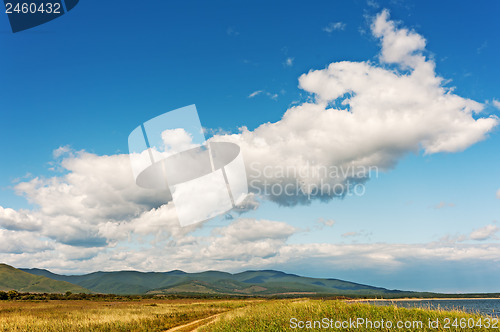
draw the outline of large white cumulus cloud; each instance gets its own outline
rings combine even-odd
[[[78,152],[68,150],[57,155],[63,159],[58,163],[59,168],[64,174],[48,178],[37,177],[16,185],[14,189],[37,207],[33,210],[16,210],[0,207],[0,227],[10,230],[31,231],[60,243],[83,247],[103,247],[129,238],[134,235],[145,236],[163,231],[165,237],[179,235],[188,232],[193,228],[182,228],[178,225],[175,211],[172,205],[167,203],[169,197],[167,192],[143,189],[134,184],[128,155],[99,156],[82,151]]]
[[[383,11],[373,21],[371,33],[381,41],[380,63],[342,61],[333,63],[324,69],[310,71],[299,77],[299,87],[314,95],[314,102],[307,102],[287,110],[282,119],[275,123],[265,123],[252,132],[244,128],[240,134],[215,137],[214,140],[230,140],[239,144],[242,148],[250,175],[254,180],[253,191],[265,192],[274,200],[283,204],[293,204],[308,201],[312,189],[319,189],[316,196],[322,198],[343,195],[347,190],[334,191],[335,185],[366,180],[367,174],[356,171],[373,167],[383,170],[393,167],[404,154],[423,150],[426,154],[461,151],[481,140],[498,124],[498,117],[479,117],[483,104],[454,94],[452,89],[443,87],[443,79],[435,74],[435,63],[424,56],[426,40],[417,33],[397,26],[389,18],[388,11]],[[303,187],[298,196],[287,195],[282,192],[265,190],[264,185],[271,187],[275,182],[281,185],[292,184]],[[344,171],[331,175],[313,171],[333,168]],[[269,176],[269,167],[273,167],[279,176]],[[279,170],[288,169],[284,175]],[[288,171],[292,166],[297,172]]]

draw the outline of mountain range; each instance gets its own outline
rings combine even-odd
[[[336,279],[309,278],[272,270],[248,271],[233,274],[219,271],[209,271],[197,273],[189,273],[177,270],[166,272],[145,272],[131,271],[97,272],[81,275],[66,275],[56,274],[44,269],[19,269],[0,263],[0,290],[16,290],[26,292],[47,292],[62,293],[68,291],[75,293],[84,292],[130,295],[135,294],[141,295],[148,294],[169,295],[173,294],[184,295],[194,294],[217,295],[268,296],[324,295],[329,296],[403,296],[405,292],[360,284]]]

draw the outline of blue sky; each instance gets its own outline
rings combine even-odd
[[[251,131],[263,124],[280,121],[288,108],[310,101],[316,90],[300,88],[298,78],[312,70],[324,70],[330,63],[367,61],[375,67],[392,68],[390,63],[380,63],[381,46],[371,27],[374,17],[386,9],[398,27],[413,30],[427,40],[422,54],[435,63],[437,75],[445,79],[443,85],[454,89],[453,94],[484,104],[484,111],[474,118],[499,115],[493,100],[500,100],[500,70],[498,63],[500,22],[496,18],[500,3],[480,1],[471,6],[460,2],[401,1],[225,2],[156,2],[145,4],[121,1],[120,6],[89,0],[81,2],[69,13],[47,24],[16,34],[11,33],[6,15],[0,15],[1,70],[0,75],[1,120],[0,206],[32,216],[4,222],[5,238],[14,241],[0,248],[0,260],[22,267],[42,267],[69,273],[90,272],[95,269],[130,268],[141,270],[204,269],[196,260],[175,256],[183,250],[181,244],[174,248],[162,249],[158,229],[137,235],[132,228],[127,239],[107,240],[108,246],[100,247],[86,238],[75,242],[38,226],[29,229],[13,225],[24,218],[36,218],[42,201],[54,213],[65,214],[33,187],[24,191],[31,201],[15,193],[14,186],[37,179],[61,179],[67,174],[82,172],[83,166],[57,171],[65,157],[89,161],[92,157],[77,155],[76,150],[98,156],[127,154],[127,136],[139,124],[167,111],[195,103],[202,123],[207,128],[235,133],[244,125]],[[270,251],[285,250],[272,261],[253,251],[242,253],[241,260],[230,258],[216,268],[235,271],[251,268],[275,268],[294,273],[340,278],[392,288],[450,291],[499,291],[491,285],[500,269],[499,259],[485,254],[500,251],[498,225],[500,211],[499,130],[493,127],[484,140],[470,143],[464,151],[425,154],[423,150],[406,152],[396,158],[397,163],[366,183],[366,195],[286,207],[262,198],[259,208],[229,220],[218,218],[191,232],[181,233],[184,239],[198,236],[204,239],[195,250],[209,251],[215,240],[214,229],[222,233],[240,223],[267,220],[278,223],[283,231],[281,236],[266,238],[264,228],[261,235]],[[327,244],[347,257],[354,257],[351,264],[315,252],[309,259],[304,245]],[[435,256],[406,257],[404,252],[440,247],[458,255],[454,258]],[[304,249],[303,260],[314,265],[302,271],[303,261],[286,259],[284,251]],[[36,249],[22,247],[24,236],[42,241]],[[149,264],[141,264],[135,254],[144,248],[152,258]],[[411,272],[440,270],[441,277],[429,278]],[[370,261],[369,250],[383,252],[387,260],[376,258]],[[488,234],[477,241],[469,237],[481,228]],[[172,251],[175,263],[154,259],[155,255],[168,256]],[[71,213],[73,226],[88,235],[78,223],[79,214]],[[398,245],[407,246],[400,255],[385,248],[391,245],[395,252]],[[53,150],[68,146],[59,157],[54,158]],[[50,250],[65,251],[65,256],[54,256]],[[363,256],[350,248],[356,246],[365,250]],[[332,225],[321,225],[318,220],[333,220]],[[85,257],[75,255],[79,250],[86,252]],[[445,283],[449,276],[454,276],[454,282]],[[478,265],[471,273],[470,264]],[[416,261],[408,268],[406,261]]]

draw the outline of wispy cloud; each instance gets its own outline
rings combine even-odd
[[[278,94],[276,93],[268,93],[270,92],[266,93],[267,96],[272,99],[276,101],[278,98]]]
[[[54,158],[58,158],[63,155],[65,155],[72,152],[72,150],[70,146],[69,145],[65,145],[58,148],[53,151],[53,156]]]
[[[453,203],[449,203],[442,201],[441,202],[433,206],[434,209],[441,209],[449,207],[453,207],[456,205]]]
[[[323,28],[323,32],[324,31],[328,33],[332,33],[334,31],[339,30],[343,30],[346,28],[346,24],[342,22],[330,22],[327,26]]]
[[[242,62],[247,65],[251,65],[255,67],[258,67],[259,65],[259,63],[249,59],[243,59]]]
[[[365,230],[361,230],[359,231],[352,231],[341,234],[341,237],[344,238],[353,238],[353,240],[354,242],[354,238],[360,238],[362,237],[367,238],[371,236],[373,232],[369,232]]]
[[[447,243],[451,244],[460,242],[471,241],[497,240],[499,238],[495,235],[500,231],[500,227],[496,226],[496,221],[492,222],[494,223],[475,229],[467,234],[449,234],[443,237],[438,241],[441,243]]]
[[[495,225],[491,224],[475,230],[471,233],[469,237],[473,240],[482,241],[492,239],[496,238],[495,237],[496,233],[500,231],[500,227],[499,227]]]
[[[332,227],[336,222],[335,220],[331,219],[318,218],[317,223],[323,226]]]
[[[257,96],[262,93],[263,93],[263,90],[258,90],[253,92],[247,97],[249,98],[253,98]]]
[[[492,101],[493,106],[500,110],[500,101],[499,101],[495,99]]]
[[[278,94],[276,93],[271,93],[264,90],[258,90],[253,92],[247,97],[249,98],[253,98],[259,95],[264,95],[268,97],[273,100],[277,100],[278,98]]]
[[[283,65],[287,67],[292,67],[293,65],[294,59],[293,57],[289,57],[284,61]]]
[[[227,35],[230,36],[237,36],[241,34],[232,27],[228,27],[226,30]]]
[[[379,8],[379,4],[376,1],[372,0],[368,0],[367,3],[368,6],[376,9]]]
[[[481,46],[480,45],[477,49],[477,54],[481,54],[484,49],[487,48],[488,44],[487,41],[486,41],[482,43]]]

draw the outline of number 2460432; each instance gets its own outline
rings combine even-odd
[[[17,13],[28,14],[42,13],[51,14],[61,14],[61,3],[52,3],[48,2],[46,3],[37,4],[35,3],[18,3],[14,4],[10,3],[5,3],[6,9],[6,13],[9,14]]]

